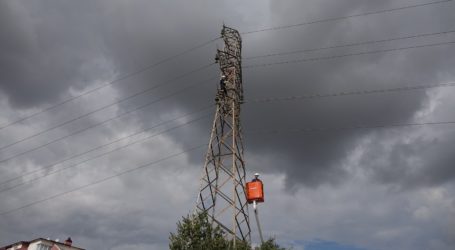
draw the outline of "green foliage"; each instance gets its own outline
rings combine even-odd
[[[255,248],[255,250],[286,250],[285,248],[281,248],[275,241],[275,239],[271,238],[269,239],[263,243],[258,247]]]
[[[175,234],[171,233],[169,246],[171,250],[188,250],[211,249],[229,249],[230,242],[225,239],[222,231],[219,226],[213,227],[209,222],[206,214],[202,213],[202,214],[190,215],[182,218],[182,222],[177,222],[177,233]]]
[[[232,241],[225,238],[224,233],[219,226],[213,227],[205,213],[190,215],[182,218],[182,221],[177,222],[177,233],[171,233],[169,239],[170,240],[169,247],[172,250],[234,250]],[[254,248],[254,250],[285,250],[284,248],[280,248],[275,242],[275,240],[271,238],[258,247]],[[253,250],[248,242],[240,241],[236,241],[236,245],[235,250]]]
[[[251,250],[251,247],[249,243],[244,241],[238,241],[237,239],[236,244],[235,250]],[[232,241],[230,243],[231,248],[228,249],[235,249],[231,246],[233,246]]]

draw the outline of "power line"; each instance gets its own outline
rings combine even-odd
[[[451,83],[431,84],[425,85],[407,86],[385,89],[366,90],[343,92],[327,94],[317,94],[300,96],[278,97],[274,97],[254,99],[249,101],[245,101],[244,103],[257,103],[270,102],[293,101],[311,99],[322,98],[337,97],[341,96],[358,95],[364,95],[384,93],[394,92],[401,91],[408,91],[444,87],[451,87],[455,86],[455,82],[449,82]],[[70,160],[103,147],[107,146],[119,141],[129,138],[138,134],[156,127],[162,125],[163,123],[160,123],[153,127],[146,130],[142,130],[127,136],[117,139],[116,140],[76,155],[64,160],[30,172],[24,174],[8,180],[1,182],[0,185],[2,185],[29,175],[52,167],[63,162]],[[181,118],[183,117],[178,117],[164,123],[167,123]],[[211,105],[204,107],[206,109],[213,106]],[[194,112],[191,113],[184,116],[192,115]],[[4,191],[4,190],[0,190],[0,193]]]
[[[255,99],[248,101],[243,102],[245,103],[257,103],[270,102],[293,101],[310,99],[325,98],[336,97],[354,95],[364,95],[384,93],[403,91],[407,91],[427,89],[434,88],[447,87],[451,87],[455,86],[455,82],[450,82],[448,83],[434,84],[422,85],[410,86],[406,86],[394,88],[384,89],[366,90],[343,92],[327,94],[317,94],[300,96],[278,97],[265,98]],[[118,139],[116,140],[87,151],[69,158],[36,170],[29,172],[17,177],[1,182],[0,185],[2,185],[29,175],[52,167],[63,162],[70,160],[103,147],[110,145],[114,143],[136,135],[140,133],[144,132],[144,130],[135,133]],[[169,121],[163,122],[167,123],[184,117],[192,114],[196,112],[192,112],[182,117],[178,117]],[[146,131],[154,128],[163,124],[161,123],[145,130]],[[15,185],[11,188],[0,190],[0,194],[1,192],[17,187]],[[203,108],[204,110],[212,106],[212,104]]]
[[[392,49],[377,50],[364,52],[344,54],[343,55],[339,55],[323,57],[318,57],[301,59],[285,61],[275,62],[270,63],[258,64],[248,65],[243,68],[247,69],[252,68],[266,67],[276,65],[281,65],[295,63],[301,63],[306,62],[326,60],[335,59],[346,57],[362,55],[382,53],[413,49],[414,49],[439,46],[453,44],[455,43],[455,41],[450,41],[448,42],[436,43],[421,45],[417,45],[413,46],[396,48]]]
[[[92,125],[63,136],[50,141],[37,147],[35,147],[4,159],[0,160],[0,163],[6,162],[18,157],[48,146],[54,143],[89,130],[106,124],[112,121],[140,110],[150,106],[159,102],[163,100],[182,93],[194,88],[194,86],[208,82],[218,77],[213,77],[208,79],[201,82],[195,83],[197,84],[192,84],[184,88],[152,101],[144,104],[135,108],[116,115],[106,120],[99,123],[96,123]]]
[[[92,160],[97,159],[110,154],[119,150],[127,148],[138,143],[146,141],[157,136],[168,132],[185,126],[200,120],[207,118],[211,114],[207,114],[202,116],[165,130],[148,136],[132,142],[126,144],[114,149],[84,160],[75,164],[67,166],[45,174],[46,175],[36,177],[26,181],[17,184],[0,190],[0,193],[2,193],[30,183],[32,183],[48,176],[56,174],[65,170],[79,166],[83,164]],[[56,163],[51,166],[57,165]],[[40,169],[43,170],[45,169]]]
[[[445,84],[426,85],[412,86],[407,86],[396,88],[387,89],[371,90],[367,90],[347,92],[336,93],[328,94],[318,94],[302,96],[296,96],[277,98],[269,98],[252,100],[246,102],[266,102],[287,101],[303,99],[307,99],[322,98],[340,96],[369,94],[389,92],[400,91],[414,90],[431,88],[452,86],[454,83],[447,83]],[[176,92],[147,104],[134,109],[115,117],[98,124],[83,129],[76,132],[57,139],[33,149],[29,150],[5,159],[1,160],[0,163],[7,161],[19,156],[49,145],[57,141],[67,138],[71,136],[82,132],[94,127],[104,124],[119,117],[135,111],[150,105],[168,97],[172,96],[187,90],[190,86],[177,92]],[[419,47],[426,46],[430,46],[441,45],[439,44],[434,44],[418,46]],[[406,49],[415,47],[416,46],[403,48],[393,49],[392,50]],[[371,52],[362,52],[365,53],[373,53]],[[378,51],[372,51],[376,53],[380,51]],[[349,56],[347,55],[341,55],[344,56]],[[212,80],[212,78],[207,80]],[[385,51],[381,50],[383,52]]]
[[[437,1],[419,4],[410,5],[394,8],[368,12],[339,17],[323,19],[294,24],[266,28],[244,32],[240,34],[245,35],[256,33],[275,30],[285,29],[303,26],[319,23],[322,23],[336,21],[353,18],[366,16],[385,13],[401,10],[409,9],[413,8],[422,7],[439,4],[451,2],[454,0],[440,0],[442,1]]]
[[[443,83],[441,84],[422,85],[412,86],[406,86],[395,88],[386,89],[366,90],[355,91],[334,93],[328,94],[318,94],[298,96],[276,97],[262,98],[244,101],[244,103],[274,102],[285,101],[292,101],[309,99],[333,97],[353,95],[362,95],[382,93],[388,92],[405,91],[427,89],[431,88],[446,87],[452,87],[455,83]],[[0,161],[0,163],[8,161],[12,159],[26,154],[47,146],[61,140],[88,130],[95,127],[100,126],[123,116],[144,108],[165,99],[183,92],[193,87],[191,84],[190,86],[166,96],[145,104],[134,109],[118,115],[114,117],[104,121],[82,129],[74,132],[65,136],[57,138],[49,142],[39,146],[4,159]],[[215,79],[211,78],[206,81]]]
[[[309,133],[313,132],[336,131],[350,130],[365,129],[380,129],[391,128],[410,127],[423,126],[446,125],[454,125],[455,121],[440,121],[438,122],[430,122],[414,123],[394,124],[368,125],[358,125],[346,127],[336,127],[314,128],[308,128],[286,129],[275,129],[263,130],[257,129],[253,130],[249,130],[245,132],[250,134],[257,133],[277,134],[288,133]]]
[[[0,147],[0,151],[1,150],[5,149],[22,142],[40,135],[52,130],[68,124],[75,121],[80,119],[91,115],[95,113],[106,109],[113,106],[124,102],[128,100],[133,98],[151,91],[166,84],[170,83],[187,76],[208,68],[216,63],[212,63],[203,66],[194,70],[188,72],[171,79],[160,84],[158,84],[129,96],[120,99],[114,102],[96,109],[84,114],[59,124],[46,129],[34,134],[21,139],[15,142],[8,144],[4,146]]]
[[[140,130],[131,134],[118,138],[105,144],[100,145],[85,151],[58,161],[47,165],[40,168],[23,173],[21,175],[5,180],[0,183],[0,186],[14,181],[33,174],[39,172],[49,169],[51,169],[56,166],[63,163],[76,158],[87,154],[108,146],[112,145],[116,143],[133,137],[151,130],[168,123],[181,119],[200,112],[206,110],[214,105],[209,105],[186,114],[182,116],[179,116],[169,120],[156,124],[149,128]],[[0,193],[4,191],[5,190],[0,190]]]
[[[31,118],[46,112],[54,109],[62,105],[77,99],[111,85],[153,68],[164,63],[210,44],[220,39],[220,37],[217,37],[183,51],[179,53],[169,57],[163,59],[155,63],[146,66],[137,70],[115,79],[105,84],[87,91],[58,103],[27,116],[22,117],[17,120],[4,125],[0,127],[0,131],[1,130],[10,126]],[[241,33],[242,34],[249,34],[273,30],[285,29],[295,27],[302,26],[319,23],[334,21],[345,19],[389,12],[400,10],[413,8],[426,6],[450,2],[454,0],[441,0],[443,1],[438,1],[420,4],[412,5],[389,9],[369,12],[346,16],[340,17],[316,20],[307,22],[289,25],[273,27],[250,31]]]
[[[142,169],[155,165],[162,162],[190,152],[208,145],[203,143],[203,145],[199,145],[185,150],[178,153],[174,154],[168,156],[152,162],[147,163],[125,171],[120,172],[114,175],[111,175],[100,180],[83,185],[76,188],[47,197],[43,199],[32,202],[19,207],[14,208],[0,213],[0,217],[1,216],[12,213],[35,205],[47,201],[78,191],[87,188],[107,181],[120,176]]]
[[[67,194],[101,183],[122,175],[144,168],[154,165],[158,163],[178,156],[203,147],[207,146],[207,144],[203,144],[198,146],[190,148],[186,150],[160,159],[156,161],[141,165],[135,168],[124,171],[85,185],[42,199],[24,205],[13,209],[4,211],[0,213],[0,217],[1,216],[20,210],[24,209],[43,202],[48,201]],[[439,122],[412,123],[400,124],[396,124],[368,126],[361,125],[349,127],[329,128],[305,128],[297,129],[265,130],[251,130],[246,133],[263,133],[276,134],[285,132],[288,133],[300,133],[315,132],[333,130],[341,130],[364,129],[384,128],[399,127],[424,126],[431,125],[438,125],[455,124],[455,121],[443,121]]]
[[[22,117],[17,120],[4,125],[0,129],[1,130],[10,126],[31,118],[36,116],[40,114],[51,110],[57,107],[94,92],[113,84],[121,81],[138,74],[153,68],[159,65],[181,56],[195,50],[199,49],[220,39],[220,37],[217,37],[183,51],[179,53],[169,57],[163,59],[155,63],[146,66],[137,70],[115,79],[105,84],[87,91],[58,103],[27,116]],[[389,12],[406,9],[426,6],[450,2],[454,0],[441,0],[443,1],[438,1],[420,4],[405,6],[397,8],[375,11],[352,15],[340,17],[316,20],[307,22],[289,25],[273,27],[256,30],[248,31],[240,34],[249,34],[273,30],[284,29],[295,27],[308,25],[318,23],[328,22],[357,17]]]
[[[358,95],[365,95],[385,93],[406,91],[421,90],[426,89],[446,87],[455,87],[455,82],[449,82],[447,83],[433,84],[423,85],[409,86],[405,86],[393,88],[384,89],[364,90],[353,91],[343,92],[324,94],[300,95],[294,96],[280,97],[276,97],[260,98],[249,100],[244,101],[244,103],[264,103],[273,102],[294,101],[312,99],[325,98],[345,96]]]
[[[347,91],[335,93],[325,94],[317,94],[297,96],[280,97],[276,97],[260,98],[244,101],[244,103],[267,103],[271,102],[294,101],[312,99],[325,98],[345,96],[356,95],[364,95],[385,93],[394,92],[409,91],[445,87],[451,87],[455,86],[455,82],[448,82],[450,83],[432,84],[424,85],[408,86],[404,86],[395,88],[381,89],[369,90]],[[94,150],[114,143],[138,134],[144,131],[140,131],[131,135],[123,137],[114,141],[76,155],[64,160],[57,163],[52,164],[43,168],[26,173],[20,176],[1,182],[0,185],[2,185],[23,177],[54,166],[61,163],[74,158],[93,151]],[[20,155],[27,153],[46,146],[58,140],[61,140],[68,137],[80,132],[82,131],[77,131],[77,132],[58,139],[45,144],[37,148],[21,153]],[[6,161],[19,156],[18,154],[13,157],[11,157],[0,162]],[[170,95],[174,95],[185,90],[184,88],[180,91]],[[212,107],[212,105],[207,106],[203,108]],[[178,117],[170,121],[182,118]],[[155,100],[153,103],[160,100]],[[186,116],[192,114],[192,113],[185,115]],[[192,85],[188,86],[192,88]],[[88,128],[83,129],[87,130]],[[150,130],[150,128],[146,130]]]
[[[255,59],[268,57],[279,56],[294,54],[310,52],[340,48],[350,47],[364,45],[379,43],[408,39],[425,37],[432,36],[447,34],[454,33],[455,31],[455,30],[452,30],[448,31],[430,33],[426,33],[414,35],[400,37],[384,39],[379,40],[375,40],[360,42],[329,46],[309,49],[291,51],[287,52],[277,53],[273,53],[262,55],[256,56],[246,57],[242,58],[246,60],[251,60]]]
[[[289,54],[300,53],[307,51],[313,51],[325,49],[335,48],[365,44],[369,43],[373,43],[389,41],[410,38],[417,37],[434,35],[438,34],[451,33],[455,31],[447,31],[443,32],[424,34],[416,35],[407,37],[387,39],[385,40],[371,41],[359,43],[350,44],[334,46],[329,47],[295,51],[291,52],[270,54],[248,58],[247,59]],[[0,147],[0,150],[10,147],[16,144],[21,142],[32,138],[41,134],[49,131],[72,122],[81,118],[85,117],[94,113],[105,109],[111,106],[127,100],[136,96],[145,93],[143,92],[139,92],[134,95],[118,101],[109,105],[105,106],[93,111],[68,121],[40,132],[40,133],[27,137],[13,143]],[[391,51],[405,49],[415,48],[424,46],[419,46],[415,47],[411,47],[388,50],[375,51],[352,54],[330,57],[318,58],[314,58],[282,62],[254,65],[247,66],[244,68],[251,68],[255,67],[268,66],[277,64],[292,63],[308,61],[317,60],[332,59],[340,57],[350,56]],[[155,65],[162,63],[173,58],[189,52],[190,51],[204,46],[219,39],[218,37],[198,46],[192,48],[188,50],[159,62]],[[151,67],[150,66],[145,68],[138,70],[143,71]],[[426,46],[435,46],[441,44],[434,44],[432,45],[423,45]],[[152,89],[146,89],[145,92],[146,92]],[[160,86],[160,85],[152,87],[154,88]],[[197,69],[194,71],[198,71],[201,69]],[[128,76],[124,76],[126,77],[120,79],[124,79]],[[194,73],[193,71],[188,73]],[[77,96],[73,98],[79,98]],[[206,68],[204,66],[202,69]],[[114,81],[118,81],[119,79]],[[1,127],[1,129],[5,127]]]
[[[51,106],[38,111],[32,114],[18,119],[12,122],[6,124],[0,127],[0,130],[4,129],[10,126],[21,122],[36,116],[43,113],[47,112],[72,101],[80,98],[94,92],[121,81],[151,69],[157,66],[174,59],[190,52],[198,49],[203,47],[216,41],[221,38],[217,37],[219,38],[209,40],[205,42],[190,48],[172,56],[163,59],[155,63],[151,64],[132,72],[126,74],[107,83],[72,97],[61,102],[55,104]]]

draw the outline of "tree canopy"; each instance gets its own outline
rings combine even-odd
[[[225,239],[225,234],[219,226],[214,227],[209,221],[207,215],[203,212],[198,214],[188,215],[182,218],[182,220],[177,223],[177,233],[170,233],[169,241],[169,248],[172,250],[204,250],[208,249],[231,250],[253,250],[252,246],[248,242],[240,241],[236,241],[236,247],[234,249],[232,240]],[[259,246],[254,248],[254,250],[285,250],[278,245],[273,238],[271,238]]]

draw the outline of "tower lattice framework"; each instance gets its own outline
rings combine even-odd
[[[245,191],[245,169],[244,152],[240,120],[240,106],[243,100],[243,94],[241,64],[241,38],[238,30],[223,26],[222,35],[225,44],[223,50],[218,50],[216,58],[219,64],[221,72],[221,78],[216,97],[216,111],[214,119],[207,153],[201,180],[201,187],[196,206],[197,210],[205,212],[213,223],[219,225],[234,241],[238,240],[251,241],[251,231]]]

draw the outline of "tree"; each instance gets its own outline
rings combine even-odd
[[[229,241],[224,238],[223,233],[219,226],[213,227],[208,220],[207,214],[202,213],[187,216],[182,218],[182,222],[177,222],[177,233],[175,234],[171,233],[169,246],[171,250],[188,250],[211,249],[228,249],[229,245]]]
[[[219,226],[213,227],[209,221],[206,213],[198,213],[200,214],[187,215],[186,217],[182,217],[182,221],[177,222],[177,233],[170,233],[169,241],[170,239],[169,248],[172,250],[209,250],[213,249],[220,250],[234,250],[232,241],[225,238],[224,233]],[[271,238],[253,250],[286,250],[278,246],[273,238]],[[251,245],[247,242],[237,240],[235,250],[252,250]]]
[[[263,243],[258,247],[255,248],[255,250],[287,250],[284,248],[282,248],[276,243],[274,238],[269,238],[268,240]]]

